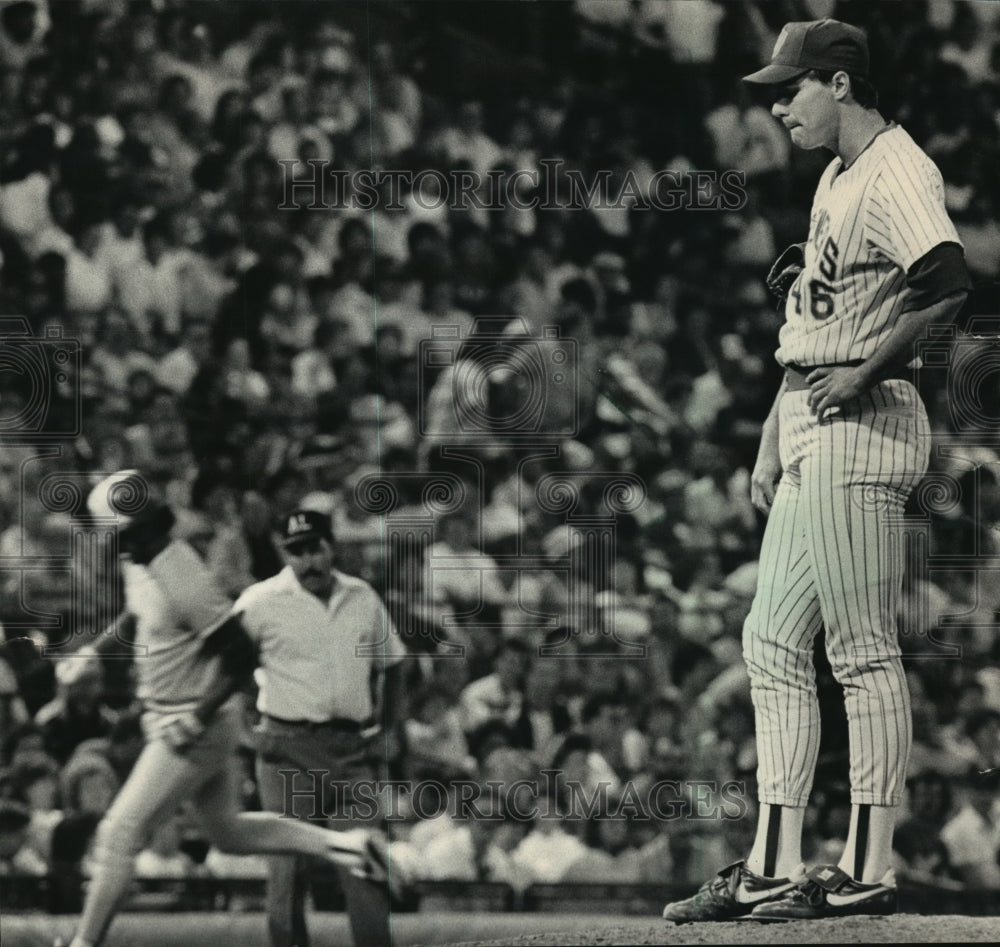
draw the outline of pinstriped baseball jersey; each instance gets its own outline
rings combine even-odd
[[[149,705],[194,705],[213,681],[218,671],[216,660],[206,661],[201,653],[204,638],[228,617],[232,608],[231,602],[213,583],[204,563],[188,543],[174,540],[146,566],[128,562],[124,564],[126,607],[137,617],[137,646],[145,649],[144,656],[135,661],[139,677],[138,696]]]
[[[945,210],[942,176],[933,162],[902,127],[890,123],[847,168],[838,156],[827,167],[819,182],[812,207],[804,267],[788,295],[776,358],[783,364],[813,366],[867,359],[880,346],[906,308],[905,274],[911,265],[940,243],[962,244]]]

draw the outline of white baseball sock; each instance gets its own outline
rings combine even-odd
[[[849,835],[838,867],[854,879],[863,883],[879,882],[892,865],[892,840],[898,807],[854,804],[852,808]]]
[[[802,864],[801,845],[805,808],[761,803],[755,840],[746,864],[750,871],[768,877],[787,877]]]

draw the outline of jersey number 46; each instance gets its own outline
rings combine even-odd
[[[809,314],[816,320],[825,320],[834,313],[834,288],[822,280],[813,279],[808,282],[807,293]],[[836,277],[839,249],[832,237],[828,236],[821,252],[818,267],[821,274],[826,280],[833,281]],[[801,291],[798,280],[793,287],[790,294],[795,299],[795,313],[802,316],[803,308]]]

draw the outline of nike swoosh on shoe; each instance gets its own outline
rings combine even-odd
[[[772,898],[797,886],[794,881],[789,883],[757,892],[748,892],[741,884],[737,889],[735,893],[735,900],[740,903],[745,904],[751,904]]]
[[[871,889],[847,895],[839,895],[828,891],[826,896],[828,904],[833,907],[839,907],[862,901],[867,900],[893,890],[883,885],[881,889]]]

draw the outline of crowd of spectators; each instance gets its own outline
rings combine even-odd
[[[113,469],[136,468],[178,510],[178,527],[231,595],[282,567],[270,533],[280,512],[306,504],[333,516],[340,566],[379,587],[413,654],[403,755],[389,762],[398,779],[526,786],[530,805],[506,797],[504,818],[462,820],[415,805],[391,830],[421,877],[531,882],[589,880],[697,882],[747,850],[754,821],[754,721],[738,638],[754,590],[761,521],[748,502],[759,428],[781,376],[772,354],[781,317],[762,280],[778,250],[806,235],[810,194],[827,155],[791,152],[783,130],[737,80],[768,56],[782,22],[832,14],[867,27],[885,114],[903,124],[937,162],[974,279],[987,292],[1000,263],[1000,20],[994,5],[931,0],[904,4],[663,2],[319,4],[5,0],[0,8],[0,297],[13,322],[7,350],[39,371],[3,364],[0,448],[0,609],[7,639],[0,650],[0,873],[42,874],[87,865],[89,838],[142,744],[127,662],[66,651],[98,641],[104,611],[83,608],[80,587],[103,571],[75,557],[82,529],[50,477],[82,485]],[[910,787],[897,845],[901,870],[934,884],[1000,887],[998,792],[968,775],[1000,764],[999,585],[971,567],[910,575],[901,622],[916,723]],[[912,510],[930,529],[925,555],[995,556],[1000,538],[1000,455],[979,444],[936,456]],[[843,834],[849,811],[843,701],[826,671],[819,803],[807,834],[815,858]],[[402,510],[426,516],[420,490],[434,476],[459,485],[461,502],[436,517],[429,544],[385,553],[386,519],[361,496],[368,477],[396,477]],[[500,207],[435,205],[417,188],[376,186],[374,206],[361,204],[357,172],[397,169],[479,175],[514,184]],[[261,865],[205,850],[184,811],[160,827],[138,863],[147,875],[260,875]],[[586,531],[538,501],[553,477],[575,488],[573,522],[603,518],[611,565],[600,575],[573,573]],[[619,189],[672,172],[676,210],[644,209]],[[933,378],[926,393],[941,443],[964,423]],[[548,161],[569,200],[532,208],[541,187],[518,173]],[[505,435],[541,385],[538,437],[526,448]],[[615,476],[643,494],[608,526],[607,486]],[[675,784],[673,817],[649,818],[650,787]],[[448,361],[426,358],[432,326],[444,326]],[[996,393],[983,388],[977,416],[996,417]],[[330,173],[323,195],[302,185],[319,167]],[[741,171],[735,206],[722,172]],[[81,360],[57,361],[75,340]],[[249,764],[245,804],[256,805]],[[565,372],[545,361],[559,349]]]

